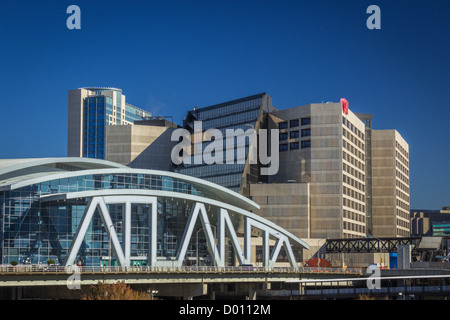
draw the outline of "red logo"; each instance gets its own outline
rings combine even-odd
[[[349,104],[347,100],[345,98],[341,98],[340,101],[342,105],[343,111],[347,116],[348,114],[349,108]]]

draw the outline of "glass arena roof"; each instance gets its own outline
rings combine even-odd
[[[0,160],[0,214],[2,230],[0,237],[1,263],[16,261],[20,263],[46,263],[49,258],[61,264],[110,265],[185,265],[195,260],[197,264],[212,265],[229,265],[249,263],[251,253],[248,248],[252,237],[263,235],[263,266],[273,265],[281,249],[292,265],[296,264],[292,248],[309,248],[306,243],[270,221],[258,215],[259,205],[248,198],[226,188],[204,180],[172,172],[154,170],[134,169],[109,161],[86,158],[44,158],[30,159]],[[268,238],[276,241],[273,251],[269,254]],[[240,246],[238,238],[244,239],[244,249]],[[198,233],[203,230],[203,234],[199,241]],[[197,233],[197,243],[193,239]]]

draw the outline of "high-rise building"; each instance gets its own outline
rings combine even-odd
[[[372,146],[372,234],[376,237],[401,237],[410,235],[410,214],[409,169],[409,146],[400,134],[395,130],[372,130],[371,142]]]
[[[201,122],[201,131],[203,132],[209,129],[219,129],[223,137],[226,137],[226,129],[235,130],[241,129],[244,132],[251,128],[258,132],[262,125],[264,119],[264,115],[276,109],[272,105],[272,100],[270,96],[264,93],[259,94],[223,103],[201,108],[196,107],[194,110],[188,112],[184,120],[183,128],[187,129],[194,137],[195,129],[195,124]],[[234,155],[232,163],[215,164],[208,164],[201,159],[200,164],[193,161],[189,164],[184,163],[176,167],[175,171],[180,173],[197,177],[216,183],[247,196],[249,195],[249,183],[258,183],[259,168],[257,164],[251,164],[248,158],[249,152],[249,140],[245,139],[245,146],[239,146],[237,142],[234,145]],[[203,152],[208,142],[204,142],[201,147]],[[226,141],[224,138],[224,151],[226,148]]]
[[[272,129],[279,128],[279,156],[280,168],[277,174],[269,177],[269,183],[309,183],[309,234],[302,234],[303,237],[314,238],[339,238],[362,237],[366,235],[365,172],[365,125],[351,110],[343,110],[342,103],[318,103],[272,112],[269,116],[268,126]],[[303,212],[298,211],[290,214],[305,216]],[[302,233],[307,230],[301,227]]]
[[[132,125],[135,120],[139,120],[151,116],[151,114],[126,102],[126,98],[121,89],[105,87],[89,87],[70,90],[68,96],[68,151],[67,153],[69,157],[84,157],[101,159],[105,159],[106,129],[107,125]]]
[[[267,182],[279,185],[280,190],[276,191],[274,186],[270,186],[271,193],[283,198],[282,202],[268,196],[265,200],[260,195],[265,189],[261,186],[254,186],[251,193],[256,202],[261,201],[261,213],[289,229],[300,237],[315,238],[352,238],[370,235],[376,237],[394,237],[409,236],[409,145],[396,130],[372,130],[372,114],[357,114],[348,109],[348,103],[345,99],[339,103],[327,103],[313,104],[270,112],[267,124],[269,129],[279,128],[279,155],[280,169],[277,174],[269,177]],[[290,193],[278,192],[286,189],[285,183],[298,184],[298,190],[293,193],[290,187]],[[290,221],[294,221],[296,216],[300,222],[309,217],[308,223],[299,225]],[[309,202],[301,198],[309,195]],[[310,186],[307,188],[300,185],[306,183]]]

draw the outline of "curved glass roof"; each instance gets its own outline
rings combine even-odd
[[[214,198],[218,199],[244,209],[252,211],[259,210],[259,205],[238,193],[216,184],[205,180],[177,173],[157,170],[139,169],[130,168],[124,165],[108,161],[88,158],[44,158],[42,159],[30,159],[0,160],[0,190],[13,190],[27,186],[53,180],[70,178],[93,175],[123,174],[130,175],[143,175],[160,176],[184,182],[194,187],[204,196],[215,194]]]
[[[35,178],[44,177],[55,174],[66,172],[94,169],[119,168],[129,168],[125,166],[117,163],[108,161],[88,158],[69,157],[65,158],[41,158],[19,159],[0,159],[0,191],[3,187],[8,186],[18,182]]]

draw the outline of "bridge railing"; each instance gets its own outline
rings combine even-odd
[[[8,265],[0,265],[0,273],[72,273],[76,272],[85,273],[137,273],[141,272],[170,273],[215,273],[219,272],[228,273],[244,272],[249,273],[336,273],[362,274],[363,270],[360,268],[344,268],[304,267],[301,266],[296,268],[292,267],[271,267],[249,266],[227,266],[223,267],[211,266],[123,266],[75,266],[37,265],[18,265],[14,266]]]

